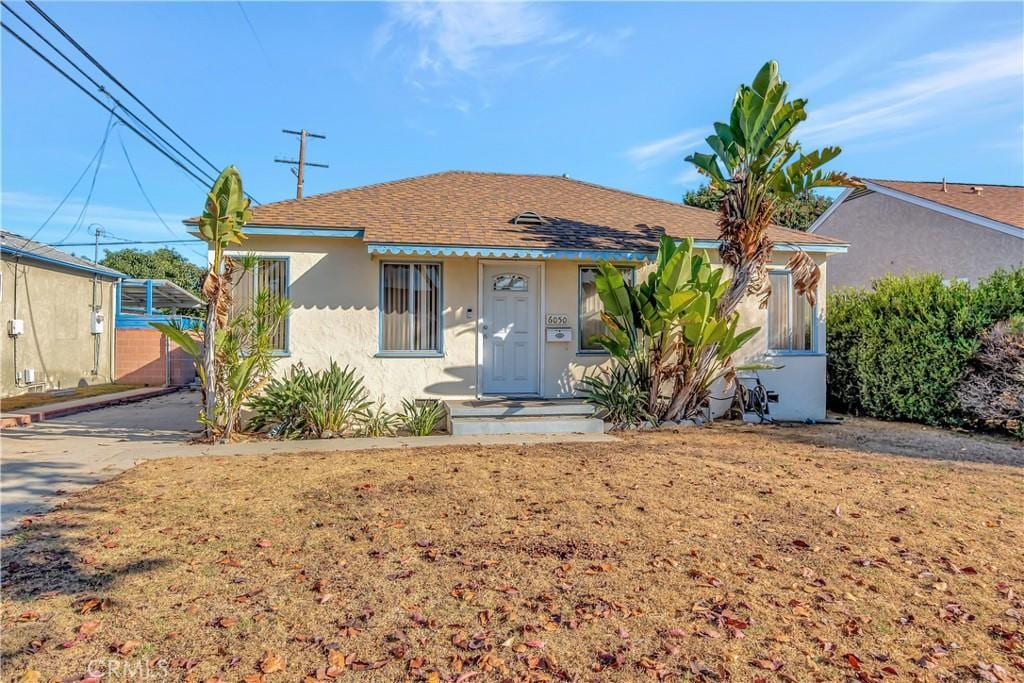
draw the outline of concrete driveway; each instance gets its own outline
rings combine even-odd
[[[4,429],[2,436],[2,457],[0,461],[0,525],[5,531],[17,525],[22,516],[51,507],[61,493],[93,485],[132,466],[149,455],[166,454],[169,446],[182,442],[196,432],[199,392],[183,391],[130,404],[109,407],[34,424],[27,427]]]

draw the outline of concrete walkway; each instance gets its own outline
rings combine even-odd
[[[24,418],[33,423],[111,406],[135,402],[180,391],[178,387],[140,387],[130,390],[38,405],[33,407],[10,411],[0,417],[10,419],[12,423],[3,422],[4,429],[25,424]]]
[[[134,465],[141,455],[150,450],[167,448],[175,444],[187,449],[182,442],[191,436],[196,428],[198,393],[184,391],[128,404],[117,405],[36,423],[25,427],[3,429],[0,442],[0,527],[5,530],[14,526],[23,515],[51,507],[63,492],[69,492],[96,484]]]
[[[126,405],[120,405],[3,431],[0,464],[0,527],[5,531],[17,526],[23,517],[46,510],[58,503],[64,494],[92,486],[116,475],[145,460],[172,457],[291,454],[315,452],[343,452],[355,450],[542,443],[615,442],[617,438],[604,434],[532,434],[477,436],[447,436],[380,438],[353,438],[298,441],[263,441],[217,445],[188,444],[183,442],[195,435],[198,393],[185,391]]]

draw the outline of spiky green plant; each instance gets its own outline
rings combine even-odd
[[[606,262],[600,264],[596,284],[603,308],[602,318],[607,326],[607,332],[594,338],[635,381],[637,390],[647,398],[646,412],[660,420],[675,420],[694,417],[706,406],[712,384],[719,378],[731,379],[735,370],[730,356],[758,332],[757,327],[740,331],[738,311],[723,316],[718,313],[720,300],[731,284],[720,267],[713,267],[706,254],[695,253],[691,238],[677,243],[669,237],[662,237],[655,266],[646,278],[630,285],[616,267]]]
[[[434,432],[439,424],[445,417],[445,407],[438,401],[433,399],[418,401],[406,399],[402,402],[401,418],[402,426],[414,436],[427,436]]]
[[[401,418],[386,408],[382,401],[370,407],[357,418],[357,435],[364,437],[377,437],[394,436],[401,423]]]
[[[198,419],[210,436],[226,441],[231,439],[239,423],[239,416],[244,405],[260,392],[272,375],[273,366],[279,359],[273,352],[272,344],[290,309],[290,301],[263,290],[247,305],[215,329],[211,344],[207,327],[200,334],[171,323],[151,323],[192,358],[203,389],[203,408]],[[223,260],[222,277],[234,277],[239,271],[244,274],[253,268],[258,260],[255,255],[250,254],[238,259],[226,256]],[[207,349],[212,347],[216,362],[209,370]]]

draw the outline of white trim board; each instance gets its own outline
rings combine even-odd
[[[1024,239],[1024,229],[1005,223],[984,217],[964,210],[958,209],[930,200],[864,180],[863,185],[873,192],[896,199],[977,225],[984,227],[1012,236]],[[836,207],[849,196],[850,190],[846,190],[810,228],[807,232],[815,232]]]

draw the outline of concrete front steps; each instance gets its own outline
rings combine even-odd
[[[604,424],[601,419],[595,418],[593,406],[576,400],[549,400],[481,399],[481,400],[445,401],[448,413],[447,426],[449,433],[456,436],[469,435],[537,434],[604,433]]]

